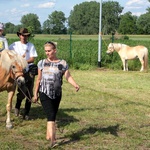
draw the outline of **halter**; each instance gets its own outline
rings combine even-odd
[[[22,76],[23,78],[24,74],[24,70],[20,71],[15,71],[13,70],[15,66],[12,66],[11,69],[12,72],[15,77],[14,80],[17,85],[19,85],[17,80],[18,78]],[[21,88],[20,86],[18,86],[18,87],[25,97],[32,103],[34,103],[32,100],[28,87],[27,89],[26,87],[29,97],[27,95]],[[38,102],[35,103],[40,105],[40,103]],[[17,74],[19,75],[16,75]]]
[[[34,102],[33,102],[28,88],[25,86],[25,87],[27,90],[29,97],[27,95],[21,88],[19,85],[18,87],[23,94],[31,103],[36,103]],[[16,75],[14,80],[16,84],[17,82],[17,86],[18,84],[17,79],[21,76],[25,75],[24,74],[23,71],[15,71],[14,74],[19,73],[23,73],[17,76]],[[37,104],[41,105],[37,100],[36,104]]]
[[[23,70],[21,71],[15,71],[13,70],[14,66],[11,66],[11,70],[14,76],[15,76],[14,80],[17,81],[17,80],[20,76],[24,76],[24,74]],[[20,73],[19,75],[15,75],[19,73]]]
[[[28,88],[26,88],[29,96],[28,98],[27,94],[20,88],[22,87],[18,87],[20,90],[28,100],[29,102],[34,103],[40,105],[42,105],[37,101],[38,102],[33,102]],[[38,96],[38,98],[39,98],[39,97]]]
[[[115,50],[114,45],[115,44],[111,43],[111,49]]]

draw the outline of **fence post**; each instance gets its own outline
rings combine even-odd
[[[70,58],[72,58],[72,32],[70,30]]]
[[[112,33],[112,44],[114,41],[114,33]]]

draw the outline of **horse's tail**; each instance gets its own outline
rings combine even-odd
[[[148,49],[146,47],[145,51],[144,60],[144,70],[148,71]]]

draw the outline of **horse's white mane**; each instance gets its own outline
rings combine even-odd
[[[121,44],[122,47],[127,46],[129,45],[118,43]]]
[[[6,49],[2,51],[0,57],[0,63],[1,67],[6,69],[7,73],[8,72],[12,63],[16,61],[22,68],[26,68],[27,66],[27,62],[23,57],[18,54],[13,50],[8,50]]]
[[[118,43],[110,43],[109,46],[117,45],[121,47],[124,46],[128,46],[126,44]]]

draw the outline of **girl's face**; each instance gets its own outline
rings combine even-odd
[[[54,47],[50,45],[47,45],[44,47],[45,51],[45,52],[48,58],[51,59],[55,57],[56,55],[56,49],[52,48]]]

